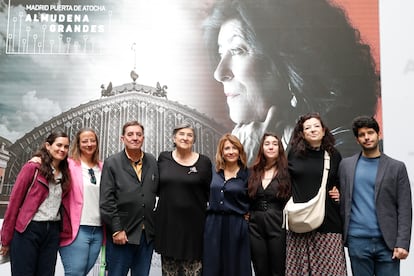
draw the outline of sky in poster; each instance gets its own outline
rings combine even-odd
[[[200,29],[202,17],[203,2],[179,0],[129,1],[60,1],[60,6],[53,1],[36,1],[39,5],[25,5],[23,1],[11,1],[10,7],[3,1],[0,7],[0,53],[0,135],[13,142],[24,134],[45,121],[60,113],[101,96],[101,85],[107,86],[110,81],[114,86],[133,81],[129,76],[132,68],[139,74],[138,83],[154,87],[158,81],[168,87],[168,98],[197,109],[224,124],[231,125],[226,112],[225,99],[217,82],[212,79],[203,47]],[[208,93],[210,101],[201,101]],[[56,17],[57,13],[66,15],[63,17]],[[75,18],[77,14],[82,14],[81,18]],[[30,26],[30,34],[25,30]],[[76,29],[76,25],[82,29]]]

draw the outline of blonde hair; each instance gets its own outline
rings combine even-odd
[[[70,153],[70,157],[74,160],[78,162],[80,162],[81,151],[80,148],[80,135],[85,132],[91,132],[94,134],[96,141],[96,149],[92,157],[92,160],[94,164],[98,164],[99,162],[99,144],[98,137],[94,129],[90,128],[81,128],[76,134],[72,146]]]

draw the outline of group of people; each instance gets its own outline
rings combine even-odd
[[[127,122],[122,129],[123,150],[109,157],[102,163],[99,159],[98,137],[92,128],[81,129],[77,134],[69,152],[69,136],[62,132],[52,132],[32,159],[23,166],[17,178],[4,219],[1,235],[1,255],[10,253],[12,275],[54,275],[58,250],[61,257],[66,275],[87,275],[95,263],[103,244],[106,248],[106,274],[110,276],[131,275],[149,275],[153,250],[161,255],[162,275],[252,276],[252,265],[256,276],[295,275],[347,275],[344,245],[348,247],[353,275],[399,275],[400,260],[408,256],[411,233],[412,211],[410,183],[404,163],[391,158],[380,151],[380,130],[375,118],[364,116],[356,117],[351,128],[362,151],[344,160],[335,146],[335,138],[318,113],[309,113],[298,118],[291,138],[289,153],[285,153],[282,139],[274,133],[265,133],[260,140],[260,146],[253,165],[248,167],[247,155],[240,140],[228,132],[219,141],[214,163],[206,156],[193,150],[197,133],[191,124],[184,123],[175,127],[172,134],[175,149],[160,153],[158,159],[142,150],[144,139],[144,126],[136,121]],[[330,155],[329,173],[327,178],[324,222],[317,229],[304,233],[297,233],[283,228],[283,210],[288,200],[293,197],[294,202],[306,202],[317,194],[321,184],[325,151]]]
[[[347,275],[344,246],[348,247],[353,275],[399,275],[400,260],[407,258],[410,244],[412,217],[411,189],[405,165],[380,151],[380,128],[375,119],[369,116],[353,117],[362,112],[375,115],[379,81],[369,46],[363,42],[341,8],[326,0],[216,0],[203,24],[207,49],[210,53],[215,79],[223,85],[231,119],[236,125],[231,134],[224,134],[218,143],[215,161],[192,149],[197,137],[192,125],[184,123],[175,127],[172,134],[175,149],[160,153],[158,158],[142,150],[144,139],[144,126],[136,121],[127,122],[122,128],[121,137],[125,149],[100,162],[98,137],[92,128],[80,129],[70,147],[68,134],[53,131],[31,161],[23,166],[16,180],[3,222],[0,255],[10,254],[12,275],[53,275],[59,250],[66,275],[86,275],[94,265],[101,249],[105,245],[107,275],[148,275],[154,250],[161,254],[162,275],[248,276],[252,275],[251,262],[256,276],[293,275]],[[330,157],[326,188],[325,215],[322,225],[308,233],[297,233],[283,228],[283,209],[290,198],[299,203],[307,202],[318,193],[323,173],[325,151]],[[356,152],[353,156],[342,159],[342,153]],[[317,113],[307,113],[318,109],[327,123]]]

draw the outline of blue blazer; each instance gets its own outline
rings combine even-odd
[[[392,250],[397,247],[409,250],[411,234],[412,220],[412,204],[410,184],[405,164],[402,162],[391,158],[385,154],[381,152],[375,184],[375,201],[378,223],[384,240],[388,248]],[[341,161],[339,169],[340,185],[340,210],[343,223],[343,237],[346,246],[347,244],[347,237],[350,220],[355,171],[357,163],[361,153],[348,157]]]

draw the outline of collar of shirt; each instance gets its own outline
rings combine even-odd
[[[131,158],[126,151],[126,154],[127,156],[131,163],[131,164],[135,171],[139,180],[141,181],[142,169],[143,162],[142,161],[144,156],[144,152],[142,151],[141,150],[141,155],[139,159],[135,161],[131,159]]]

